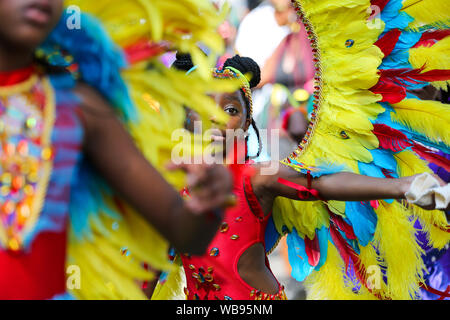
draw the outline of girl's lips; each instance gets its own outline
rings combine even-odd
[[[225,141],[225,136],[224,138],[221,134],[220,136],[216,135],[211,135],[211,140],[214,141]]]
[[[52,16],[51,7],[50,5],[43,3],[35,3],[25,8],[24,14],[24,18],[29,22],[35,25],[40,26],[47,26],[50,21]]]

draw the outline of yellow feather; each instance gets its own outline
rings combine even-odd
[[[387,289],[386,295],[394,299],[399,299],[406,300],[416,298],[419,291],[419,284],[423,279],[423,273],[424,265],[421,256],[423,251],[417,243],[415,239],[415,230],[413,224],[414,222],[409,221],[409,214],[402,205],[396,202],[389,204],[380,200],[380,205],[376,211],[378,218],[377,226],[374,237],[374,241],[378,248],[381,256],[386,265]]]
[[[450,70],[450,35],[430,47],[422,47],[414,48],[410,49],[410,55],[409,62],[411,63],[412,67],[417,69],[425,66],[424,72],[437,69],[444,70]],[[431,83],[437,88],[447,90],[447,84],[450,84],[450,81],[440,81]]]
[[[450,240],[450,233],[446,232],[445,229],[447,225],[447,221],[444,212],[438,210],[430,211],[426,211],[416,206],[412,205],[407,207],[413,215],[419,219],[423,229],[427,234],[429,245],[435,248],[442,249]],[[425,172],[432,173],[431,169],[427,166],[426,162],[421,159],[411,151],[404,151],[394,155],[398,164],[398,170],[401,176],[410,176],[419,173]]]
[[[450,10],[450,2],[443,0],[404,0],[403,3],[403,8],[400,10],[408,14],[416,20],[410,24],[409,28],[416,30],[421,26],[428,25],[436,27],[440,27],[448,23],[450,20],[449,14]]]
[[[429,101],[414,99],[406,99],[396,104],[392,104],[392,105],[396,112],[391,114],[392,120],[407,126],[409,128],[414,131],[424,135],[432,141],[437,142],[441,141],[450,146],[450,130],[447,129],[450,127],[450,114],[449,105],[444,104],[436,101]]]

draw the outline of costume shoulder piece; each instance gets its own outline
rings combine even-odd
[[[164,172],[164,165],[170,160],[171,150],[175,143],[171,139],[172,131],[183,128],[185,116],[183,105],[189,105],[205,119],[215,116],[219,121],[226,119],[224,114],[216,110],[214,102],[205,95],[212,87],[219,90],[217,82],[210,74],[207,59],[196,45],[200,43],[209,48],[211,55],[222,50],[223,43],[215,31],[223,15],[207,0],[167,1],[139,0],[111,1],[74,0],[65,2],[67,8],[59,24],[37,54],[47,58],[51,64],[67,66],[72,72],[71,77],[86,82],[105,96],[123,121],[140,149],[149,161],[178,189],[183,185],[183,175]],[[105,182],[96,175],[87,162],[83,162],[72,186],[70,217],[69,265],[79,265],[82,276],[81,288],[71,292],[75,297],[86,299],[145,299],[137,281],[148,281],[153,275],[144,269],[143,264],[149,264],[156,269],[165,270],[172,268],[167,257],[168,243],[148,224],[113,192]],[[200,70],[195,76],[187,76],[183,73],[170,69],[160,62],[161,55],[173,49],[191,53]]]
[[[314,110],[311,123],[304,139],[299,146],[283,163],[299,171],[317,176],[331,171],[344,170],[374,177],[388,178],[406,176],[430,171],[427,164],[431,162],[449,170],[450,163],[438,154],[436,150],[449,151],[450,139],[449,133],[450,117],[449,106],[436,101],[423,101],[411,92],[429,85],[446,90],[450,76],[450,62],[448,55],[450,46],[449,13],[449,1],[381,0],[321,1],[303,0],[293,2],[298,14],[299,21],[305,25],[314,53],[315,73]],[[301,281],[308,277],[309,299],[417,299],[425,270],[421,257],[422,251],[415,240],[414,220],[419,219],[428,235],[429,245],[442,249],[450,239],[445,213],[438,211],[426,212],[418,207],[395,201],[349,202],[301,202],[278,198],[274,210],[273,223],[267,234],[268,241],[274,243],[277,234],[288,233],[289,257],[295,279]]]

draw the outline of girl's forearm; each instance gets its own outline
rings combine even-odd
[[[312,181],[312,188],[317,189],[321,198],[328,200],[353,201],[363,201],[387,199],[404,199],[407,191],[412,181],[412,177],[408,177],[396,179],[375,178],[351,173],[344,173],[346,172],[323,176]]]

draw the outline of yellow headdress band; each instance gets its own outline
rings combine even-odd
[[[213,74],[214,78],[236,78],[241,80],[241,86],[240,88],[244,93],[249,105],[249,117],[251,118],[253,114],[253,108],[252,93],[249,81],[247,77],[240,71],[237,69],[233,67],[226,67],[222,69],[214,69]]]

